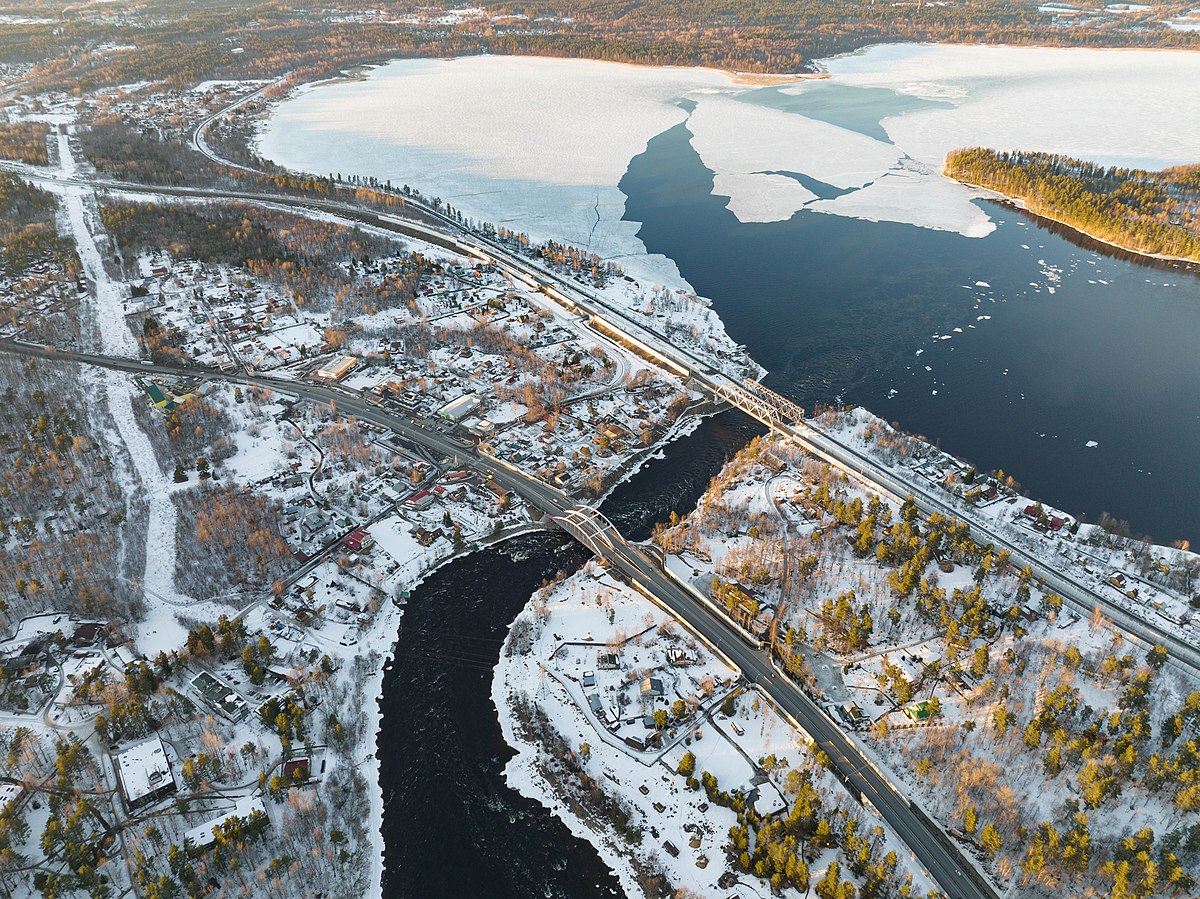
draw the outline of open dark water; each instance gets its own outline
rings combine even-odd
[[[766,383],[801,402],[857,403],[987,470],[1001,469],[1015,476],[1031,494],[1075,514],[1112,513],[1163,543],[1200,535],[1200,278],[1180,266],[1144,264],[1076,244],[1003,205],[981,200],[999,229],[982,240],[895,223],[876,223],[801,211],[785,222],[743,225],[712,192],[712,175],[694,152],[685,123],[655,138],[631,164],[620,186],[627,197],[625,218],[642,223],[639,235],[649,251],[670,256],[699,294],[710,297],[732,336],[771,372]]]
[[[498,548],[473,554],[434,573],[413,592],[400,626],[394,663],[384,678],[381,703],[383,715],[378,750],[384,803],[385,870],[383,895],[389,899],[468,897],[475,899],[579,898],[621,896],[619,885],[590,845],[573,837],[562,822],[506,786],[502,771],[512,752],[503,741],[491,696],[492,673],[508,626],[546,576],[577,569],[588,557],[584,550],[557,534],[539,534],[511,540]],[[606,500],[603,511],[630,537],[644,540],[655,522],[666,518],[672,509],[689,510],[725,461],[761,429],[736,412],[705,421],[694,434],[666,448],[665,458],[652,461]]]
[[[982,241],[906,226],[803,213],[778,224],[741,224],[711,192],[712,177],[690,146],[686,124],[660,135],[632,162],[621,186],[627,197],[626,217],[643,223],[640,234],[649,251],[669,255],[700,294],[710,297],[732,335],[772,372],[768,383],[801,402],[856,402],[986,469],[1004,468],[1033,494],[1076,514],[1109,511],[1162,541],[1200,537],[1200,474],[1194,461],[1200,440],[1200,279],[1176,266],[1147,266],[1071,241],[996,203],[985,206],[1000,228]],[[544,578],[582,565],[586,553],[560,536],[540,533],[467,557],[435,573],[415,591],[400,627],[395,661],[384,677],[379,752],[386,847],[384,897],[575,898],[618,896],[620,887],[594,851],[538,805],[507,789],[501,772],[512,751],[504,744],[490,697],[491,673],[509,624]],[[603,510],[631,537],[642,538],[672,510],[689,510],[725,460],[759,429],[746,418],[727,412],[669,448],[608,499]]]

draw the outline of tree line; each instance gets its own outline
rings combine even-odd
[[[1097,238],[1140,252],[1184,258],[1200,262],[1200,166],[1179,167],[1156,172],[1129,168],[1105,167],[1059,154],[1019,151],[1003,152],[982,148],[965,148],[948,154],[944,173],[960,181],[993,190],[1021,201],[1031,212],[1057,220]]]
[[[0,60],[31,64],[35,89],[57,89],[82,94],[103,86],[151,79],[184,87],[209,78],[270,78],[289,71],[298,82],[338,76],[348,67],[400,57],[434,57],[484,53],[601,59],[627,63],[714,67],[757,72],[802,71],[812,60],[887,40],[1046,45],[1196,47],[1200,42],[1197,33],[1166,28],[1161,12],[1137,10],[1092,19],[1067,28],[1020,0],[965,0],[959,3],[867,4],[844,0],[717,0],[657,0],[634,4],[597,0],[576,0],[565,14],[561,4],[547,0],[511,0],[490,5],[485,15],[448,25],[396,21],[407,4],[388,9],[392,21],[381,22],[377,5],[340,4],[338,13],[361,13],[361,21],[333,20],[321,4],[256,4],[245,8],[222,4],[147,10],[134,29],[78,6],[67,13],[54,10],[54,22],[7,26],[0,42]],[[87,49],[107,43],[137,45],[134,52],[94,53]],[[492,15],[528,14],[523,22],[495,23]]]

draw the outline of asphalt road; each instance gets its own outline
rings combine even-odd
[[[952,899],[995,899],[995,893],[962,857],[957,846],[930,819],[895,790],[855,744],[813,700],[775,669],[767,652],[750,645],[730,620],[715,613],[665,572],[646,553],[628,542],[602,515],[590,519],[594,527],[574,525],[572,513],[584,510],[570,496],[436,427],[393,413],[339,389],[261,375],[223,373],[204,368],[154,364],[91,354],[48,350],[41,346],[3,340],[0,350],[31,356],[95,365],[142,375],[209,377],[242,384],[265,386],[315,402],[334,403],[340,412],[388,428],[413,444],[448,457],[493,479],[522,497],[592,549],[598,548],[620,575],[662,604],[724,653],[746,676],[802,726],[830,758],[843,780],[870,801]]]

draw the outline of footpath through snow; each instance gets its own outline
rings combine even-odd
[[[186,630],[175,618],[172,606],[191,605],[195,600],[179,592],[175,586],[177,509],[171,497],[174,487],[161,468],[152,443],[135,418],[132,407],[138,393],[132,382],[120,372],[104,369],[96,372],[117,431],[116,437],[126,448],[134,470],[125,473],[127,494],[141,498],[148,508],[145,565],[141,584],[149,600],[146,617],[139,625],[138,643],[147,654],[177,646],[186,638]],[[102,227],[94,210],[89,207],[90,190],[82,186],[53,187],[61,196],[86,277],[94,284],[94,325],[101,354],[138,358],[138,345],[127,324],[120,286],[108,276],[94,233]],[[64,176],[73,177],[79,170],[67,134],[58,133],[60,169]]]

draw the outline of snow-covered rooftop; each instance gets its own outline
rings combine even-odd
[[[185,843],[190,846],[201,848],[208,846],[215,842],[214,829],[234,818],[248,819],[256,811],[266,814],[266,809],[261,799],[256,796],[244,796],[237,800],[233,809],[226,813],[188,830],[184,836]]]
[[[126,798],[131,805],[169,785],[176,786],[174,776],[167,758],[163,742],[157,735],[131,746],[116,757],[116,762]]]

